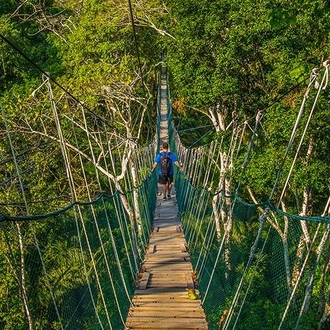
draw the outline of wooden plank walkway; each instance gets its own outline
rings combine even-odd
[[[208,328],[204,311],[201,306],[201,301],[196,295],[193,278],[193,271],[178,212],[175,196],[164,201],[159,196],[154,218],[153,227],[143,266],[141,270],[139,282],[133,298],[126,322],[126,329],[134,330],[181,329],[194,329],[207,330]],[[162,68],[161,103],[160,142],[165,142],[168,138],[167,94],[166,85],[166,69]]]
[[[194,291],[193,271],[182,230],[182,227],[178,215],[178,210],[174,195],[172,198],[165,201],[159,199],[155,214],[154,225],[144,263],[142,268],[141,279],[135,292],[126,322],[126,329],[152,330],[161,329],[208,329],[204,311],[201,306],[201,301],[194,295]]]
[[[168,111],[167,104],[168,106],[167,93],[167,89],[166,72],[166,68],[162,67],[161,92],[161,100],[160,121],[160,130],[159,135],[160,143],[168,141],[169,136],[168,127]]]

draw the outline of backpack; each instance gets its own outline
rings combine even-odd
[[[169,175],[171,171],[171,162],[172,162],[170,157],[170,153],[165,153],[165,155],[161,155],[160,166],[161,173],[165,175]]]

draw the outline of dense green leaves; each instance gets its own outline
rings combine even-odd
[[[293,2],[274,3],[269,1],[243,1],[206,1],[185,0],[187,1],[167,1],[171,13],[175,19],[170,31],[177,39],[168,46],[168,60],[170,64],[173,81],[172,89],[189,104],[199,107],[208,107],[219,103],[228,104],[232,111],[239,109],[250,115],[266,107],[286,93],[294,85],[307,78],[312,67],[318,66],[327,54],[328,27],[326,23],[329,15],[329,6],[320,1],[307,3]]]
[[[266,201],[270,196],[274,203],[278,203],[291,166],[295,162],[282,201],[288,212],[308,215],[323,214],[329,192],[328,179],[330,175],[328,90],[322,91],[308,128],[303,132],[316,94],[314,89],[310,94],[292,146],[287,148],[312,69],[320,66],[329,56],[330,6],[326,1],[204,0],[132,1],[134,21],[132,21],[127,1],[94,0],[13,1],[0,2],[0,32],[9,42],[2,38],[0,44],[0,194],[1,200],[0,213],[18,215],[56,209],[74,199],[56,125],[61,124],[78,197],[87,200],[101,190],[109,190],[122,179],[120,172],[126,170],[124,159],[138,145],[144,144],[154,137],[155,119],[156,74],[162,51],[166,53],[176,125],[187,146],[194,146],[218,137],[224,150],[220,157],[214,155],[221,165],[215,164],[212,180],[220,182],[223,175],[229,183],[226,188],[234,190],[240,182],[240,196],[246,200]],[[49,280],[63,284],[62,288],[55,291],[56,298],[79,300],[79,292],[86,290],[86,282],[75,274],[79,266],[75,261],[76,245],[70,246],[67,238],[61,236],[61,225],[52,227],[44,224],[36,227],[40,244],[46,251],[44,260],[51,271]],[[22,257],[38,259],[33,237],[23,225],[14,229],[11,237],[1,237],[1,266],[7,267],[2,278],[8,286],[0,285],[1,296],[13,306],[10,318],[4,302],[1,306],[1,322],[12,328],[25,322],[22,316],[23,303],[15,296],[19,290],[18,274],[14,270]],[[21,272],[39,279],[38,288],[40,292],[31,307],[32,312],[38,310],[37,301],[45,313],[51,300],[39,260]],[[270,329],[273,316],[279,313],[272,302],[261,304],[257,295],[267,293],[269,282],[261,283],[252,293],[256,301],[249,310],[272,310],[267,321]],[[27,244],[11,256],[6,240],[17,237],[21,229]],[[233,242],[238,256],[240,249],[246,254],[251,242],[242,246],[242,237],[248,230],[233,232]],[[262,313],[255,318],[243,314],[247,327],[254,327]],[[257,132],[253,132],[258,110],[263,110],[263,117]],[[41,73],[38,67],[51,74],[51,85],[40,79]],[[265,275],[265,267],[251,270],[257,280]],[[230,147],[235,143],[241,147],[233,153]],[[55,105],[60,119],[53,120]],[[217,135],[211,134],[209,125],[213,125]],[[95,326],[96,321],[92,319],[86,328]],[[213,318],[217,321],[219,310],[217,306]],[[38,327],[49,327],[46,321]],[[226,155],[235,155],[229,162]],[[243,265],[239,264],[238,272],[242,272]],[[129,188],[130,184],[126,181],[123,186]],[[87,311],[81,308],[79,316]],[[104,171],[98,172],[96,164]],[[67,254],[72,257],[67,264]],[[26,208],[26,200],[32,203]]]

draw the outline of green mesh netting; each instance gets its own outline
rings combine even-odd
[[[142,232],[140,236],[125,211],[121,200],[123,196],[117,192],[112,196],[101,195],[92,203],[74,203],[62,210],[49,214],[27,217],[11,217],[2,215],[0,224],[1,246],[0,262],[2,271],[0,285],[0,329],[27,329],[29,324],[35,329],[123,329],[140,266],[150,230],[152,216],[156,200],[156,186],[154,177],[149,177],[137,190],[139,198]],[[131,201],[133,191],[125,195]]]
[[[209,324],[209,329],[315,329],[319,323],[322,313],[319,309],[321,299],[326,300],[330,275],[323,272],[329,261],[329,251],[330,243],[328,239],[329,217],[312,218],[306,223],[306,219],[285,214],[268,203],[261,205],[248,204],[237,197],[230,197],[218,194],[217,209],[225,212],[229,212],[228,205],[234,203],[232,229],[228,237],[217,236],[212,205],[212,200],[216,197],[209,192],[192,186],[188,179],[177,175],[176,187],[178,203],[193,265],[198,277],[197,284]],[[259,206],[268,207],[271,211],[263,224],[260,220]],[[308,247],[304,242],[302,226],[307,225],[312,241]],[[220,232],[224,235],[223,227]]]

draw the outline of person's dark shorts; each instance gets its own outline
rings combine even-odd
[[[173,181],[173,175],[167,175],[161,174],[160,176],[159,174],[158,183],[161,184],[172,183]]]

